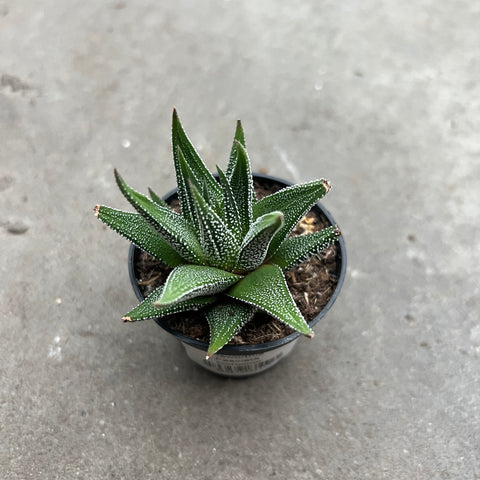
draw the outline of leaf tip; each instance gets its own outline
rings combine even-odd
[[[316,334],[312,331],[309,331],[311,332],[305,335],[310,339],[313,339],[315,335]]]
[[[114,176],[116,181],[119,186],[121,182],[122,181],[122,177],[121,176],[116,168],[114,168]]]
[[[341,230],[339,229],[338,225],[335,225],[334,228],[334,232],[336,236],[341,236],[342,234]]]
[[[96,205],[94,208],[94,213],[97,218],[99,217],[100,209],[101,208],[100,205]]]
[[[330,191],[331,187],[331,185],[329,181],[325,179],[322,179],[322,183],[324,187],[326,190],[326,192]]]
[[[283,225],[284,220],[285,216],[283,212],[281,211],[274,211],[273,213],[272,211],[272,216],[276,221],[281,223]]]
[[[123,322],[130,322],[132,321],[131,317],[127,316],[123,316],[125,317],[122,317]]]
[[[180,119],[176,108],[174,106],[172,116],[172,125],[174,129],[181,128],[182,128]]]

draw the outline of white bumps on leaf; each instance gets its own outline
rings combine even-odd
[[[165,283],[163,292],[160,296],[154,303],[155,306],[163,306],[176,303],[200,296],[207,296],[216,294],[223,291],[235,283],[243,277],[223,270],[212,267],[195,265],[180,265],[171,272]]]
[[[251,272],[227,291],[228,295],[238,300],[243,301],[260,309],[292,327],[296,330],[308,336],[313,336],[313,332],[309,327],[295,303],[290,293],[284,276],[279,266],[266,264]]]

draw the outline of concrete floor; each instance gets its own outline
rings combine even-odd
[[[480,225],[480,6],[478,2],[388,1],[196,1],[0,0],[0,304],[0,479],[8,479],[343,479],[480,479]],[[134,187],[165,192],[175,186],[170,148],[170,115],[175,104],[191,137],[210,167],[226,164],[236,118],[243,120],[253,167],[296,182],[326,176],[335,186],[324,202],[343,229],[349,256],[349,274],[338,302],[317,328],[314,341],[302,340],[291,357],[267,373],[241,381],[218,377],[191,364],[177,343],[152,322],[124,326],[119,318],[136,303],[127,274],[127,242],[101,226],[91,211],[97,202],[128,209],[113,181],[114,165]]]

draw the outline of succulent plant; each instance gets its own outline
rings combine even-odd
[[[138,247],[172,268],[164,284],[149,294],[145,300],[124,316],[122,320],[131,322],[160,317],[188,310],[202,310],[209,324],[210,336],[207,359],[230,341],[252,317],[257,310],[263,311],[310,338],[314,335],[291,296],[284,273],[331,245],[341,233],[335,225],[320,231],[299,236],[289,235],[296,225],[315,203],[329,191],[330,184],[324,179],[287,187],[260,200],[256,200],[250,162],[246,149],[244,132],[238,120],[228,165],[225,171],[217,166],[218,180],[211,174],[189,140],[174,109],[172,129],[173,154],[181,213],[174,211],[150,189],[149,197],[130,188],[115,169],[115,176],[119,189],[137,212],[132,213],[97,205],[94,210],[98,218]]]

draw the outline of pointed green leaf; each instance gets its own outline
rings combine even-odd
[[[166,202],[159,196],[150,188],[148,188],[149,193],[150,197],[153,201],[159,205],[167,207],[168,206]]]
[[[169,266],[174,267],[186,262],[155,230],[140,214],[121,211],[104,206],[97,206],[95,209],[95,214],[101,221],[140,248]]]
[[[221,201],[221,192],[218,184],[203,162],[188,138],[185,132],[175,109],[174,108],[172,122],[172,140],[174,161],[177,177],[177,182],[180,202],[182,207],[182,213],[184,210],[184,203],[188,206],[188,202],[185,196],[185,180],[182,176],[181,170],[179,164],[179,149],[182,152],[186,161],[199,183],[205,181],[206,186],[209,198],[214,202],[216,209],[217,203]],[[184,215],[190,220],[189,216],[190,212],[185,211]]]
[[[238,150],[236,144],[238,142],[246,149],[245,137],[242,125],[240,120],[237,121],[236,129],[230,155],[229,163],[228,163],[226,175],[229,180],[232,175],[235,168],[237,162]]]
[[[205,184],[206,183],[196,176],[186,161],[182,151],[179,147],[177,150],[178,158],[178,167],[179,171],[177,174],[177,179],[181,177],[181,183],[178,183],[178,190],[182,212],[182,216],[190,221],[192,225],[197,225],[198,223],[194,202],[191,190],[191,184],[195,185],[197,189],[203,189]],[[182,192],[180,195],[180,189]],[[207,195],[207,192],[203,193]]]
[[[273,238],[269,248],[268,255],[274,254],[277,249],[284,240],[290,233],[299,221],[310,209],[313,205],[329,191],[330,187],[329,183],[325,179],[287,187],[258,201],[253,207],[254,218],[257,218],[267,213],[278,210],[284,212],[284,225]]]
[[[214,302],[215,297],[211,296],[201,296],[197,297],[171,305],[157,307],[153,305],[160,297],[165,287],[162,285],[149,294],[146,299],[125,315],[122,319],[127,322],[131,322],[163,317],[172,314],[190,310],[196,310]]]
[[[234,196],[236,200],[240,217],[243,236],[247,233],[253,221],[253,215],[252,208],[254,192],[253,181],[250,163],[247,152],[240,142],[235,139],[238,155],[237,162],[230,178],[230,183]]]
[[[259,267],[266,257],[267,251],[270,243],[274,235],[283,225],[283,212],[271,212],[260,217],[253,223],[242,244],[237,264],[234,270],[240,272],[249,271]]]
[[[155,229],[166,241],[170,245],[185,259],[192,263],[203,263],[203,253],[199,242],[193,229],[183,217],[169,208],[157,204],[147,197],[128,186],[115,169],[115,177],[118,185],[122,193],[132,205]]]
[[[180,265],[171,272],[165,283],[165,289],[159,298],[154,302],[156,306],[160,306],[172,304],[199,296],[206,296],[215,294],[221,292],[242,278],[241,276],[212,267],[196,265]]]
[[[218,173],[221,187],[223,192],[224,200],[223,202],[224,206],[223,218],[227,226],[239,242],[242,236],[241,222],[237,204],[229,182],[224,172],[217,166]]]
[[[191,185],[192,197],[194,201],[197,219],[198,219],[198,228],[200,232],[200,243],[207,263],[212,266],[227,270],[231,270],[235,263],[238,253],[238,241],[221,218],[206,202],[194,185]]]
[[[273,256],[269,258],[269,262],[276,264],[285,272],[299,265],[307,260],[313,255],[317,254],[331,245],[332,245],[341,233],[335,225],[314,233],[287,238],[281,245]]]
[[[223,190],[220,198],[215,198],[217,199],[211,197],[211,193],[208,189],[205,181],[202,181],[200,188],[196,186],[198,190],[201,194],[206,203],[221,217],[223,218],[224,211]]]
[[[313,338],[313,332],[309,327],[293,299],[288,288],[285,278],[280,268],[276,265],[263,265],[246,276],[227,291],[227,295],[252,305],[285,323],[301,333]]]
[[[256,309],[250,305],[239,303],[235,303],[231,302],[218,304],[206,310],[206,317],[209,324],[210,332],[210,341],[207,354],[207,359],[219,350],[231,340],[252,317]]]

